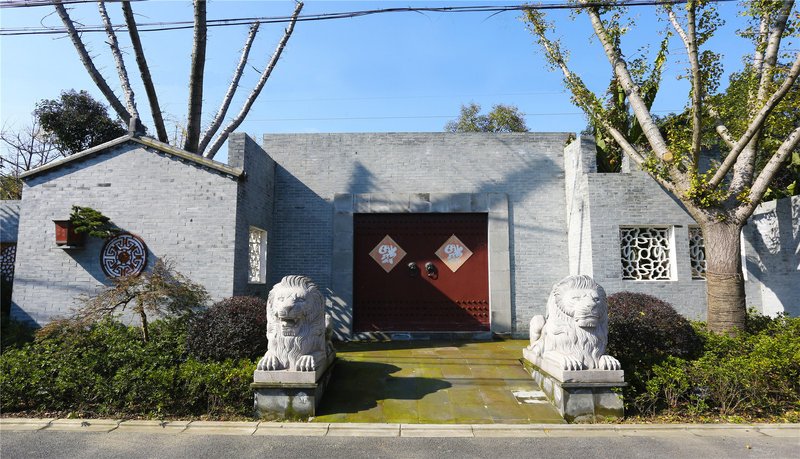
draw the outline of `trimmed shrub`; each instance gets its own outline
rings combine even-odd
[[[55,413],[92,417],[113,416],[136,416],[153,417],[176,416],[248,416],[252,414],[252,393],[249,386],[256,363],[249,360],[229,361],[205,364],[185,357],[185,321],[178,319],[165,319],[152,323],[152,339],[146,343],[141,340],[137,328],[106,320],[84,327],[66,323],[51,327],[34,342],[19,349],[10,349],[0,356],[0,404],[5,412],[25,412],[30,414]]]
[[[647,367],[664,360],[668,356],[687,358],[697,355],[701,348],[702,343],[696,331],[688,320],[676,312],[670,304],[650,295],[631,292],[620,292],[609,296],[609,333],[608,352],[622,363],[623,369]]]
[[[16,321],[3,314],[0,318],[0,352],[4,352],[8,349],[16,347],[20,347],[26,343],[33,341],[35,329],[25,323]]]
[[[646,389],[646,382],[653,376],[652,367],[670,357],[689,358],[698,355],[702,347],[702,341],[688,320],[676,312],[670,304],[650,295],[631,292],[621,292],[608,296],[609,314],[609,328],[607,353],[615,357],[620,361],[629,385],[624,391],[625,399],[629,401]]]
[[[217,303],[205,311],[197,315],[191,320],[187,342],[188,351],[191,356],[201,361],[222,361],[226,359],[254,359],[264,355],[267,349],[266,330],[266,301],[257,297],[242,296],[228,298]]]
[[[744,419],[768,419],[775,417],[791,422],[800,421],[800,318],[767,318],[755,317],[760,329],[754,333],[744,332],[734,337],[703,332],[705,350],[696,360],[670,358],[653,367],[653,377],[646,383],[646,389],[635,397],[636,406],[645,414],[653,414],[665,410],[672,414],[693,416],[736,417]]]

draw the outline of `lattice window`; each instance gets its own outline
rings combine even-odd
[[[671,239],[670,228],[664,227],[620,227],[622,278],[628,280],[671,280],[671,272],[670,253]]]
[[[0,250],[0,275],[5,280],[9,282],[13,282],[15,257],[16,253],[16,244],[3,244]]]
[[[700,226],[689,226],[689,247],[692,279],[706,279],[706,261],[703,234]]]
[[[254,227],[250,227],[249,234],[249,283],[266,283],[266,262],[267,240],[267,232],[263,230]]]

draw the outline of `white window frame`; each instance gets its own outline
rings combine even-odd
[[[619,246],[620,250],[619,255],[620,271],[620,275],[623,281],[638,282],[668,282],[677,280],[677,265],[675,235],[674,226],[670,225],[620,225],[618,228]],[[633,229],[652,229],[667,230],[667,248],[668,278],[644,279],[625,277],[625,272],[623,268],[622,249],[622,236],[623,230],[630,230]]]
[[[248,239],[248,284],[266,284],[267,244],[267,239],[268,235],[267,231],[257,227],[249,226]],[[253,257],[253,234],[259,234],[260,238],[260,246],[258,249],[258,271],[257,276],[254,276]]]

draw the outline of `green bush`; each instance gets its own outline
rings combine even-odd
[[[768,318],[753,316],[753,321],[760,325],[755,333],[746,331],[734,337],[702,332],[704,347],[702,355],[695,359],[672,357],[653,367],[652,376],[647,382],[645,390],[635,396],[635,403],[642,412],[652,414],[663,412],[671,414],[694,416],[713,416],[753,418],[781,417],[797,421],[800,410],[800,318]]]
[[[608,296],[609,329],[607,353],[615,357],[620,361],[629,385],[625,390],[625,396],[627,400],[644,390],[649,379],[653,376],[652,370],[655,365],[670,357],[690,358],[699,355],[702,343],[700,338],[689,321],[675,311],[670,304],[652,296],[640,293],[622,292]]]
[[[138,416],[153,417],[176,416],[247,416],[252,414],[252,394],[249,387],[255,365],[253,361],[245,360],[206,364],[185,357],[185,319],[164,319],[153,323],[151,340],[146,343],[142,341],[137,329],[109,320],[100,321],[87,327],[77,326],[68,322],[47,328],[34,342],[19,349],[10,349],[0,357],[0,403],[4,412],[53,413],[74,413],[85,416]]]
[[[5,314],[0,317],[0,352],[4,352],[8,349],[21,346],[33,340],[35,329],[27,324],[12,319]]]
[[[197,315],[191,320],[187,342],[189,354],[196,359],[203,361],[213,360],[220,361],[227,359],[257,359],[265,353],[267,348],[266,331],[266,301],[257,297],[242,296],[228,298],[217,303],[208,309]]]

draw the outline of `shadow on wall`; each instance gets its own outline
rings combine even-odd
[[[774,315],[780,311],[795,317],[800,316],[800,242],[800,196],[774,201],[774,209],[755,215],[751,219],[751,241],[756,254],[747,258],[746,262],[748,272],[761,282],[762,305],[764,314]]]

